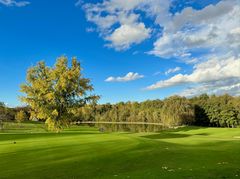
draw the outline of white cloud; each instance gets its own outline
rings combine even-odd
[[[227,93],[231,95],[236,96],[240,95],[240,78],[234,78],[232,79],[221,80],[217,81],[204,83],[203,84],[191,87],[188,88],[179,93],[178,95],[189,97],[197,96],[204,93],[210,94],[214,94],[218,95],[225,94]]]
[[[12,6],[23,7],[30,4],[30,2],[26,1],[22,1],[8,0],[0,0],[0,4],[2,4],[8,6]]]
[[[117,50],[125,50],[129,48],[134,44],[138,44],[147,39],[151,36],[152,31],[151,27],[147,27],[141,19],[140,14],[135,11],[137,9],[144,11],[151,8],[151,12],[157,12],[161,13],[161,12],[166,9],[161,5],[170,3],[162,3],[166,0],[130,0],[132,1],[126,0],[105,0],[101,3],[95,3],[97,4],[89,3],[85,4],[82,6],[86,13],[86,17],[88,21],[92,22],[97,25],[98,32],[103,39],[111,43],[106,46],[114,48]]]
[[[166,80],[160,81],[154,84],[147,87],[147,89],[151,90],[155,89],[162,88],[179,85],[179,84],[192,83],[199,83],[214,82],[214,81],[230,79],[236,78],[240,78],[240,58],[236,59],[232,57],[231,58],[225,59],[221,59],[221,60],[214,58],[215,59],[210,59],[205,62],[200,63],[196,65],[195,66],[193,72],[190,74],[178,74]]]
[[[144,77],[144,75],[141,75],[137,73],[130,72],[125,75],[126,76],[120,77],[112,77],[112,76],[107,78],[105,81],[108,82],[124,82],[136,80]]]
[[[224,53],[230,50],[234,53],[240,48],[240,34],[238,33],[240,26],[239,15],[240,17],[240,5],[238,0],[225,0],[221,1],[215,5],[209,5],[199,11],[191,7],[186,7],[180,12],[173,15],[169,11],[171,4],[171,0],[120,0],[103,0],[103,3],[87,3],[82,6],[86,13],[87,20],[96,24],[100,35],[106,40],[110,42],[110,46],[116,49],[121,50],[127,49],[133,44],[138,44],[151,36],[151,32],[156,31],[162,34],[156,41],[154,44],[154,48],[148,53],[165,58],[177,57],[183,59],[183,61],[191,61],[193,52],[205,50],[214,51],[214,53]],[[146,27],[146,25],[142,19],[143,13],[145,17],[153,21],[158,26],[154,29],[151,27]],[[188,56],[183,57],[186,53]],[[163,27],[162,31],[159,27]],[[133,37],[130,39],[127,37]]]
[[[183,60],[185,62],[183,63],[190,64],[195,64],[199,62],[199,59],[197,58],[187,58]]]
[[[106,37],[106,40],[110,41],[112,43],[108,46],[116,48],[117,50],[121,50],[129,48],[131,44],[138,44],[142,42],[144,40],[150,37],[150,33],[151,31],[150,29],[146,29],[144,24],[143,23],[140,23],[136,24],[132,24],[128,25],[126,24],[122,25],[114,31],[111,35]]]
[[[187,89],[179,93],[187,96],[192,95],[196,95],[200,92],[220,94],[228,92],[230,94],[235,95],[239,95],[240,59],[239,60],[240,52],[240,3],[236,0],[224,0],[214,5],[210,5],[200,10],[196,10],[190,7],[186,8],[172,16],[170,20],[166,23],[161,24],[164,28],[162,35],[157,40],[154,44],[154,49],[148,53],[164,58],[177,58],[188,64],[194,64],[192,74],[178,74],[169,79],[160,81],[147,87],[148,90],[174,86],[182,84],[186,84],[190,85],[195,84],[195,86]],[[222,80],[226,83],[221,83]]]
[[[238,27],[236,28],[231,30],[230,33],[233,34],[240,34],[240,27]]]
[[[100,3],[88,3],[83,5],[86,15],[87,20],[95,24],[97,31],[104,40],[108,42],[107,46],[120,50],[124,50],[130,48],[133,44],[138,44],[155,35],[156,39],[153,45],[153,49],[147,53],[170,60],[177,60],[192,66],[194,71],[190,74],[178,74],[168,79],[156,83],[148,87],[148,89],[156,89],[164,87],[168,87],[186,83],[190,85],[198,83],[197,88],[191,88],[191,90],[198,89],[212,89],[212,84],[220,80],[224,80],[231,81],[232,79],[239,78],[240,36],[240,5],[239,0],[222,0],[215,4],[211,4],[201,9],[195,9],[192,7],[185,7],[180,12],[172,13],[169,10],[172,5],[172,0],[104,0]],[[234,88],[229,89],[221,83],[218,83],[218,89],[228,89],[230,93],[237,92],[231,89],[236,89],[237,81],[233,80],[229,87],[232,86]]]
[[[165,74],[166,75],[177,72],[181,70],[181,67],[174,67],[176,68],[171,68],[166,71]]]
[[[183,9],[183,11],[174,15],[167,23],[163,24],[164,28],[163,34],[154,44],[154,49],[148,53],[161,57],[168,58],[175,57],[179,58],[183,58],[182,54],[191,54],[198,51],[208,51],[212,53],[218,54],[225,53],[230,51],[234,54],[239,53],[240,43],[240,32],[239,34],[240,22],[239,18],[240,16],[240,3],[236,0],[226,0],[222,1],[215,5],[210,5],[201,10],[196,10],[190,7]]]

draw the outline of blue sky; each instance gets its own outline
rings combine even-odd
[[[162,0],[135,0],[124,2],[127,0],[75,1],[77,0],[61,1],[34,0],[24,1],[0,0],[0,100],[12,106],[19,105],[18,96],[20,96],[19,85],[25,81],[26,70],[40,60],[45,60],[48,65],[53,65],[57,57],[64,55],[70,57],[77,56],[84,69],[84,75],[92,80],[95,89],[95,93],[101,95],[100,103],[126,101],[130,100],[139,101],[150,99],[163,98],[175,94],[187,96],[197,95],[202,92],[218,94],[227,93],[234,95],[239,95],[240,83],[240,68],[239,47],[240,31],[239,12],[240,6],[238,0],[219,1],[215,0],[203,1],[188,1],[176,0],[172,1]]]

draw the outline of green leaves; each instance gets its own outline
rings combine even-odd
[[[214,95],[210,96],[204,95],[205,96],[203,99],[203,95],[195,98],[191,99],[194,104],[198,107],[196,111],[198,115],[196,117],[197,120],[203,118],[208,121],[208,125],[222,127],[237,127],[240,123],[240,118],[237,117],[240,113],[240,98],[238,97],[233,97],[226,94],[221,96],[216,96]],[[199,126],[203,120],[198,122]]]

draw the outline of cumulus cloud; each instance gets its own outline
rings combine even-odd
[[[112,77],[112,76],[107,78],[105,81],[108,82],[122,82],[133,81],[144,77],[144,75],[141,75],[137,73],[130,72],[128,73],[124,76],[122,77]]]
[[[87,3],[82,5],[83,8],[86,13],[86,17],[88,21],[92,22],[97,25],[97,29],[101,37],[108,42],[107,46],[114,48],[117,50],[125,50],[129,48],[134,44],[138,44],[147,39],[150,38],[152,30],[151,27],[147,27],[141,19],[140,14],[134,10],[140,9],[138,10],[145,9],[152,9],[151,13],[156,11],[160,12],[167,9],[160,5],[167,3],[159,3],[165,1],[161,0],[130,0],[132,1],[126,0],[105,0],[101,3],[97,3],[95,4],[91,3]],[[154,5],[159,5],[158,8]]]
[[[231,51],[235,55],[239,53],[240,43],[239,39],[240,39],[239,31],[240,23],[239,16],[240,18],[240,3],[236,0],[225,0],[227,1],[222,1],[215,5],[210,5],[206,7],[201,10],[196,10],[190,7],[183,9],[180,13],[176,13],[168,22],[164,24],[164,29],[163,34],[154,44],[154,49],[148,53],[161,57],[168,58],[175,57],[182,58],[182,54],[189,54],[188,57],[192,55],[192,53],[199,51],[206,51],[217,54],[220,53],[225,53]]]
[[[229,79],[216,81],[212,82],[207,82],[200,85],[189,87],[178,94],[179,95],[189,97],[197,96],[204,93],[220,95],[228,93],[229,94],[235,96],[239,96],[240,94],[240,78],[232,78],[234,79]]]
[[[239,0],[221,0],[214,4],[209,4],[200,9],[196,9],[190,6],[184,7],[178,12],[171,12],[170,9],[173,5],[171,0],[104,0],[99,3],[83,3],[82,7],[86,13],[86,19],[96,25],[96,30],[106,42],[108,46],[120,50],[126,50],[135,44],[139,44],[145,40],[154,36],[156,40],[154,41],[152,49],[147,52],[147,54],[170,60],[179,60],[188,65],[192,66],[193,70],[191,74],[178,74],[168,79],[157,82],[147,87],[150,90],[182,84],[197,85],[182,92],[187,92],[196,91],[200,89],[212,90],[218,83],[218,89],[227,90],[232,94],[236,92],[238,83],[235,78],[239,78],[240,36],[240,5]],[[226,83],[220,83],[223,79]],[[165,73],[168,74],[172,72],[170,71]],[[229,88],[225,85],[229,84]],[[228,83],[230,80],[232,83]]]
[[[30,4],[30,2],[26,1],[22,1],[8,0],[0,0],[0,4],[2,4],[6,6],[12,6],[23,7]]]
[[[100,34],[104,39],[110,42],[110,46],[117,49],[128,49],[132,44],[136,44],[140,43],[151,36],[152,29],[144,24],[142,17],[144,12],[146,18],[154,21],[154,23],[159,27],[155,30],[162,34],[154,44],[154,48],[149,53],[157,56],[166,58],[175,57],[183,57],[182,55],[187,54],[191,55],[193,51],[207,49],[218,51],[227,50],[236,50],[239,46],[239,33],[238,33],[240,26],[239,18],[240,14],[240,6],[238,0],[225,0],[221,1],[215,5],[211,5],[211,4],[200,10],[197,10],[191,7],[186,7],[180,12],[174,14],[170,13],[171,1],[169,0],[120,0],[105,0],[101,3],[89,3],[83,4],[83,9],[85,10],[87,20],[96,24]],[[227,49],[225,45],[226,41],[229,45]],[[123,43],[124,39],[128,42]],[[130,39],[127,37],[133,37]]]
[[[166,75],[177,72],[181,70],[181,67],[174,67],[176,68],[171,68],[166,71],[165,74]]]
[[[210,5],[200,10],[196,10],[191,7],[184,8],[181,12],[174,14],[167,23],[163,24],[164,28],[162,35],[154,44],[154,49],[148,53],[164,58],[177,58],[188,64],[194,64],[192,74],[178,74],[168,79],[156,82],[146,88],[150,90],[168,87],[185,84],[192,86],[194,83],[194,86],[186,89],[179,94],[187,96],[192,95],[197,95],[200,93],[207,93],[222,94],[227,92],[232,95],[239,95],[240,61],[239,57],[240,55],[240,3],[235,0],[224,0],[214,5]]]
[[[143,23],[140,23],[136,24],[132,24],[128,25],[126,24],[122,25],[118,28],[110,35],[106,37],[106,40],[110,41],[112,43],[108,46],[116,48],[117,50],[121,50],[126,49],[130,47],[130,45],[135,44],[141,43],[144,40],[148,38],[149,38],[151,30],[150,29],[146,29],[144,24]]]
[[[147,87],[147,89],[151,90],[155,89],[168,87],[187,83],[199,83],[214,82],[214,81],[230,79],[235,78],[240,78],[240,58],[236,59],[232,57],[231,58],[219,60],[215,58],[213,59],[208,60],[199,64],[195,65],[193,72],[190,74],[178,74],[166,80],[160,81],[154,84]]]

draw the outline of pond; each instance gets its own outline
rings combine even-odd
[[[87,126],[85,125],[92,127],[98,128],[100,132],[157,132],[161,131],[165,129],[165,127],[161,125],[149,124],[123,124],[109,123],[105,124],[95,123],[92,123],[88,124],[78,124],[81,126]]]

